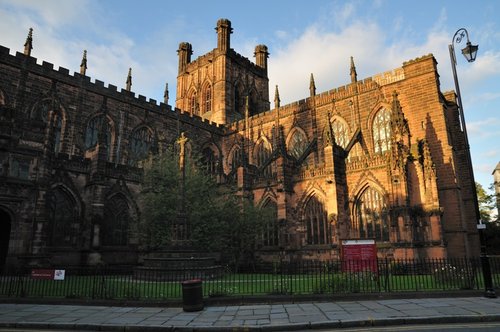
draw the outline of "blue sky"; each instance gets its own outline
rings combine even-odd
[[[491,173],[500,159],[500,17],[500,1],[424,0],[419,1],[381,0],[364,1],[292,0],[214,1],[114,0],[0,0],[0,44],[11,49],[12,54],[22,49],[29,28],[34,27],[34,47],[32,54],[39,62],[46,61],[78,72],[83,50],[88,50],[88,76],[124,88],[128,68],[133,67],[133,92],[162,101],[165,82],[169,84],[170,104],[174,104],[177,69],[177,49],[180,42],[189,41],[193,46],[193,59],[216,47],[215,25],[219,18],[227,18],[231,20],[234,31],[231,37],[231,45],[236,51],[252,60],[254,47],[258,44],[266,44],[271,54],[269,60],[270,91],[279,86],[282,105],[307,97],[310,73],[314,74],[318,93],[349,83],[349,57],[354,56],[359,80],[401,66],[403,62],[431,53],[437,58],[442,92],[454,89],[448,50],[453,34],[462,27],[467,29],[473,44],[480,44],[477,61],[469,65],[458,52],[465,44],[457,44],[458,72],[476,180],[486,187],[493,181]]]

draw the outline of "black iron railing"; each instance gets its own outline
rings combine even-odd
[[[381,293],[419,291],[430,292],[434,291],[484,289],[480,260],[476,259],[440,259],[398,260],[382,259],[371,261],[325,261],[279,262],[255,264],[247,267],[241,266],[236,270],[227,266],[221,271],[215,273],[211,270],[203,274],[203,293],[205,297],[228,296],[262,295],[322,294]],[[64,268],[64,279],[61,275],[55,277],[53,269],[22,269],[5,273],[0,278],[0,296],[5,297],[67,298],[90,299],[171,300],[182,299],[182,287],[179,280],[187,280],[200,277],[200,267],[192,274],[187,270],[181,271],[182,275],[173,277],[172,272],[160,269],[143,269],[127,267]],[[498,289],[500,285],[500,257],[490,257],[493,286]]]

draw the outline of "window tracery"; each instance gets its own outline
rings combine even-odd
[[[331,241],[331,227],[327,220],[327,214],[325,209],[323,203],[318,200],[314,195],[308,201],[305,208],[304,213],[304,220],[306,231],[306,243],[309,245],[316,245],[329,244]]]
[[[368,187],[359,197],[356,202],[356,219],[353,227],[358,233],[360,238],[374,238],[378,241],[389,241],[389,237],[388,214],[387,216],[385,201],[381,193],[372,187]]]
[[[103,223],[100,232],[102,245],[109,246],[125,246],[128,242],[128,231],[130,219],[129,208],[126,200],[119,195],[115,195],[105,203]]]
[[[46,198],[46,206],[47,204],[49,222],[51,226],[51,235],[50,239],[53,246],[75,246],[77,243],[78,226],[75,222],[77,219],[75,208],[75,203],[72,197],[60,188],[57,188],[48,192]]]
[[[300,159],[303,155],[307,148],[309,143],[308,144],[307,138],[305,134],[302,130],[295,130],[289,140],[288,145],[288,151],[289,155],[293,156],[296,160]]]
[[[347,146],[349,142],[350,136],[349,128],[346,122],[338,118],[336,118],[332,123],[332,132],[333,132],[336,144],[340,146],[345,149]]]
[[[212,89],[210,84],[208,84],[205,89],[204,98],[204,111],[205,113],[213,111],[212,110]]]
[[[215,155],[212,149],[208,147],[203,150],[202,156],[202,162],[204,166],[206,171],[208,175],[216,176],[217,174],[217,160]]]
[[[256,165],[260,168],[264,167],[262,173],[265,178],[271,178],[272,176],[272,170],[271,163],[267,164],[264,168],[265,163],[267,162],[271,155],[271,148],[268,142],[264,140],[260,140],[260,141],[257,146],[256,149],[255,157]]]
[[[377,112],[374,118],[372,127],[373,133],[374,147],[375,153],[383,153],[387,151],[391,148],[391,126],[390,122],[391,118],[391,113],[387,109],[383,108]]]
[[[132,165],[136,165],[138,161],[147,158],[149,152],[150,152],[153,142],[153,136],[151,131],[146,127],[141,127],[133,132],[130,139],[130,143],[129,164]]]
[[[263,237],[263,246],[279,246],[279,231],[277,215],[277,203],[269,199],[266,202],[263,207],[265,210],[269,212],[268,218],[266,221]]]
[[[231,170],[235,170],[240,166],[243,164],[242,153],[242,151],[240,147],[236,146],[236,147],[232,149],[231,154],[230,160],[231,164]]]

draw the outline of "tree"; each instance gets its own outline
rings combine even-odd
[[[494,215],[495,207],[495,194],[488,194],[480,183],[476,182],[476,190],[479,208],[480,215],[480,219],[484,222],[488,222],[496,218]],[[489,189],[492,190],[492,185],[490,185]]]
[[[481,220],[486,224],[486,229],[484,234],[489,254],[500,254],[500,221],[498,220],[498,216],[494,214],[495,208],[495,194],[488,194],[484,188],[480,184],[476,182],[476,189]],[[488,189],[491,191],[493,190],[493,184],[491,184]]]
[[[254,259],[253,254],[258,247],[262,237],[265,223],[271,221],[270,211],[256,207],[236,194],[236,189],[228,185],[217,184],[213,177],[206,173],[200,158],[192,157],[186,159],[184,190],[185,194],[185,216],[190,228],[190,242],[193,249],[207,251],[223,252],[230,262],[237,265],[246,259]],[[172,226],[178,218],[180,198],[180,175],[178,157],[171,151],[150,158],[145,164],[144,182],[141,202],[143,209],[140,231],[142,244],[150,250],[168,249],[172,243],[173,237]]]

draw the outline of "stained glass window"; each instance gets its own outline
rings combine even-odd
[[[306,230],[306,238],[307,244],[313,245],[322,244],[329,244],[331,241],[331,229],[330,225],[327,221],[327,214],[323,204],[314,196],[309,199],[305,208],[304,219]]]
[[[108,121],[105,116],[101,114],[92,118],[87,125],[85,136],[85,148],[88,149],[93,147],[97,145],[98,141],[98,136],[103,124],[103,121],[106,121],[104,125],[105,134],[106,136],[105,140],[109,148],[111,145],[111,127]]]
[[[338,118],[337,118],[333,121],[332,125],[332,129],[334,136],[336,144],[342,147],[342,148],[346,148],[348,143],[349,143],[349,128],[346,122]]]
[[[266,162],[267,162],[271,155],[271,148],[268,142],[262,139],[258,145],[257,144],[255,156],[256,163],[258,167],[263,167]],[[263,176],[266,178],[270,178],[272,175],[272,168],[270,162],[263,170]]]
[[[266,214],[267,219],[264,231],[263,240],[263,246],[279,246],[279,232],[277,216],[277,203],[271,200],[267,200],[263,207],[269,214]]]
[[[196,91],[193,91],[189,99],[189,108],[191,113],[197,115],[199,115],[198,104]]]
[[[296,159],[298,160],[302,157],[308,146],[308,143],[307,138],[303,131],[299,130],[295,130],[292,135],[288,143],[288,153]]]
[[[240,148],[238,147],[232,148],[230,160],[231,164],[231,170],[235,170],[240,166],[242,165],[242,153]]]
[[[153,136],[151,131],[147,127],[143,127],[134,131],[131,136],[130,141],[130,145],[129,164],[134,165],[138,162],[136,161],[142,160],[146,158],[152,146],[153,140]]]
[[[374,238],[378,241],[389,241],[388,215],[385,212],[386,208],[383,196],[378,191],[373,188],[369,187],[361,194],[356,203],[356,218],[353,229],[357,230],[360,238]]]
[[[54,152],[56,153],[60,152],[61,146],[61,139],[62,123],[60,115],[56,115],[55,118],[53,130],[54,130],[53,134]]]
[[[208,148],[203,149],[203,154],[202,163],[204,164],[206,172],[210,175],[217,175],[217,162],[216,157],[212,149]]]
[[[119,195],[114,195],[111,199],[106,202],[104,212],[104,218],[100,233],[102,245],[109,246],[125,246],[128,242],[128,230],[130,217],[129,212],[129,208],[126,200]]]
[[[203,110],[206,112],[210,112],[212,109],[212,90],[210,85],[207,85],[205,89],[204,98],[205,109]]]
[[[383,107],[376,113],[373,123],[373,134],[375,153],[381,153],[385,152],[389,150],[391,146],[391,130],[390,123],[391,113]]]
[[[47,193],[46,198],[46,203],[48,211],[49,224],[51,225],[51,244],[54,246],[75,246],[77,242],[78,227],[77,218],[75,210],[75,205],[74,201],[70,195],[60,188],[57,188]]]

